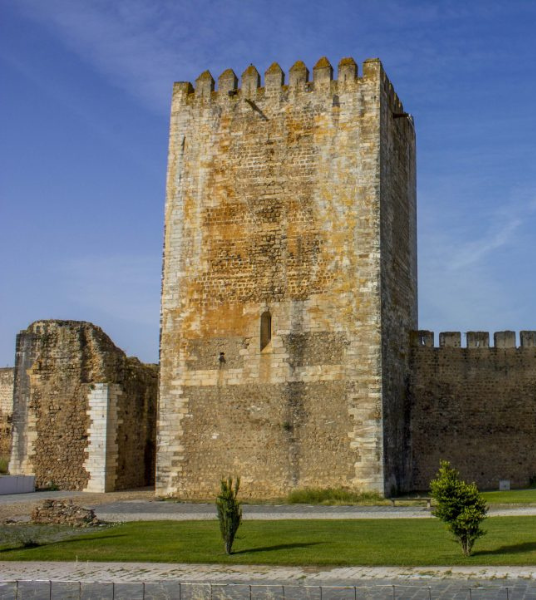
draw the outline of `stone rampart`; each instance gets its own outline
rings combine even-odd
[[[147,485],[153,482],[157,368],[126,356],[101,329],[87,322],[67,321],[37,321],[17,336],[14,395],[13,440],[10,467],[10,474],[35,474],[37,487],[57,486],[61,489],[104,491]]]
[[[434,334],[428,330],[413,333],[410,388],[411,408],[411,441],[413,461],[413,488],[425,490],[438,468],[440,459],[447,459],[459,470],[464,478],[476,482],[482,489],[498,489],[500,480],[509,480],[514,487],[527,486],[536,475],[536,331],[521,331],[518,347],[514,331],[495,332],[493,348],[489,345],[490,335],[486,332],[467,332],[464,346],[460,332],[439,333],[439,347],[434,346]]]
[[[14,368],[0,368],[0,457],[9,457],[11,444],[11,423],[13,408],[13,396],[14,372]]]

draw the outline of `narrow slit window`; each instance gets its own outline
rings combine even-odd
[[[264,312],[261,316],[260,339],[260,347],[261,351],[263,350],[270,344],[272,335],[272,326],[271,322],[272,320],[270,312]]]

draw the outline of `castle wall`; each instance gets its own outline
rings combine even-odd
[[[296,486],[343,486],[384,491],[383,452],[380,251],[381,109],[388,96],[379,92],[387,80],[377,59],[365,62],[361,78],[352,58],[340,62],[337,82],[333,80],[330,62],[322,58],[315,67],[311,83],[304,63],[295,63],[284,86],[282,70],[275,64],[266,72],[264,88],[254,67],[245,70],[240,90],[233,71],[222,73],[215,93],[213,79],[207,71],[197,79],[195,91],[189,83],[175,84],[171,117],[163,277],[157,475],[157,492],[188,497],[213,496],[222,474],[241,475],[245,496],[270,497],[283,495]],[[384,195],[384,203],[396,218],[400,191]],[[409,132],[403,123],[385,138],[388,144]],[[398,176],[396,164],[385,168],[391,185]],[[409,186],[413,172],[409,168],[402,188]],[[399,242],[386,233],[393,246]],[[272,336],[265,345],[267,330]]]
[[[413,457],[413,488],[423,490],[428,489],[429,482],[437,472],[440,459],[449,460],[465,479],[476,482],[482,489],[498,489],[499,480],[510,480],[513,487],[527,486],[536,473],[536,332],[521,332],[521,346],[516,348],[515,332],[500,332],[496,334],[494,347],[490,347],[488,334],[484,332],[468,332],[467,347],[461,348],[461,336],[458,332],[440,333],[440,347],[434,347],[432,332],[417,332],[411,352],[411,433]]]
[[[0,457],[9,457],[11,446],[11,421],[13,409],[13,398],[14,372],[14,368],[0,368]]]
[[[144,461],[153,460],[151,447],[155,437],[154,421],[157,375],[156,367],[142,364],[136,359],[126,357],[99,328],[89,323],[72,321],[37,321],[17,336],[13,416],[13,437],[10,474],[36,474],[36,487],[46,487],[53,484],[63,489],[106,491],[150,484],[151,465],[144,465]],[[96,401],[102,389],[110,391],[107,403]],[[106,466],[115,462],[115,470],[105,475]]]
[[[380,157],[381,185],[380,189],[381,257],[382,394],[383,404],[385,491],[387,495],[402,491],[408,491],[411,486],[411,473],[409,439],[409,421],[407,384],[409,373],[409,332],[417,329],[417,239],[416,216],[416,149],[415,132],[412,118],[407,114],[388,79],[383,75],[380,85],[380,92],[383,97],[381,115],[381,153]]]

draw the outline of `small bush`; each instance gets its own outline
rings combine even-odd
[[[486,517],[487,509],[486,503],[480,494],[475,483],[469,484],[460,479],[459,472],[450,466],[449,461],[441,461],[439,470],[435,479],[430,482],[431,495],[436,500],[437,506],[433,512],[434,515],[445,523],[457,542],[462,546],[464,556],[470,556],[475,541],[486,533],[480,526]]]
[[[9,459],[9,455],[2,455],[4,454],[0,455],[0,474],[8,474]]]
[[[0,527],[0,545],[3,546],[18,548],[34,548],[43,545],[47,540],[51,532],[42,527],[37,527],[30,524],[12,524]]]
[[[378,504],[386,504],[385,500],[377,493],[373,492],[358,492],[342,488],[306,488],[293,490],[288,495],[286,501],[291,504],[311,504],[332,505],[355,504],[367,504],[371,505]]]
[[[233,487],[233,479],[229,477],[228,479],[222,478],[221,483],[221,489],[216,501],[217,511],[221,534],[224,544],[225,551],[229,556],[232,552],[232,547],[238,527],[240,526],[242,518],[242,511],[240,503],[237,499],[240,483],[240,478],[237,477]]]
[[[0,524],[0,552],[16,549],[24,549],[40,547],[72,537],[76,537],[80,535],[80,530],[67,525],[48,525],[19,522]]]

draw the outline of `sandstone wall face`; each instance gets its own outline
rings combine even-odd
[[[394,344],[403,345],[403,328],[415,328],[415,308],[410,306],[416,291],[414,232],[403,232],[414,225],[414,133],[406,117],[381,134],[382,123],[403,110],[377,60],[366,61],[360,78],[354,60],[344,59],[339,65],[338,80],[333,82],[330,62],[322,58],[313,69],[313,82],[308,82],[308,70],[299,62],[290,70],[289,85],[283,85],[283,73],[275,63],[266,73],[263,89],[254,66],[244,72],[240,90],[233,71],[223,73],[214,92],[214,81],[207,71],[197,80],[195,92],[189,83],[175,84],[171,116],[163,277],[157,473],[157,492],[189,498],[213,496],[222,474],[240,474],[245,497],[278,497],[298,486],[342,486],[384,492],[383,423],[383,386],[395,389],[403,375],[392,386],[382,373],[383,363],[405,372],[406,359],[381,348],[382,329],[395,334]],[[399,285],[390,274],[395,260],[405,264],[401,293],[389,288]],[[383,321],[381,304],[392,296],[400,297],[400,307]],[[387,145],[395,145],[396,157],[387,160]],[[382,231],[382,210],[391,223]],[[397,406],[388,418],[400,418]],[[390,245],[382,258],[383,239]],[[402,321],[389,325],[400,313]]]
[[[10,466],[10,474],[36,474],[36,487],[45,487],[52,483],[62,489],[106,491],[149,484],[151,467],[143,461],[153,461],[151,446],[155,443],[154,417],[156,400],[156,368],[127,357],[112,342],[101,329],[89,323],[72,321],[37,321],[18,335],[16,354],[12,452]],[[98,404],[89,400],[102,388],[111,390],[111,405]],[[109,461],[116,461],[113,476],[101,481]],[[108,438],[101,433],[108,430],[113,430]]]
[[[510,480],[513,487],[525,487],[536,474],[536,332],[521,332],[521,347],[516,347],[514,331],[495,334],[495,347],[489,347],[489,334],[480,332],[467,333],[468,347],[462,349],[460,333],[441,334],[441,347],[434,347],[432,332],[418,332],[416,344],[412,349],[411,408],[411,432],[413,456],[413,489],[427,490],[430,480],[436,473],[441,459],[449,460],[467,481],[475,481],[482,489],[498,489],[500,479]]]
[[[407,391],[409,372],[409,333],[417,328],[417,236],[416,213],[416,145],[413,121],[404,111],[388,79],[383,79],[380,92],[384,98],[382,104],[380,133],[381,137],[380,171],[381,175],[380,193],[381,261],[381,311],[382,385],[384,440],[384,492],[389,495],[411,489],[411,473],[409,435],[409,400]]]
[[[0,456],[8,457],[10,455],[11,441],[11,421],[13,409],[13,398],[14,372],[14,368],[0,368]]]

